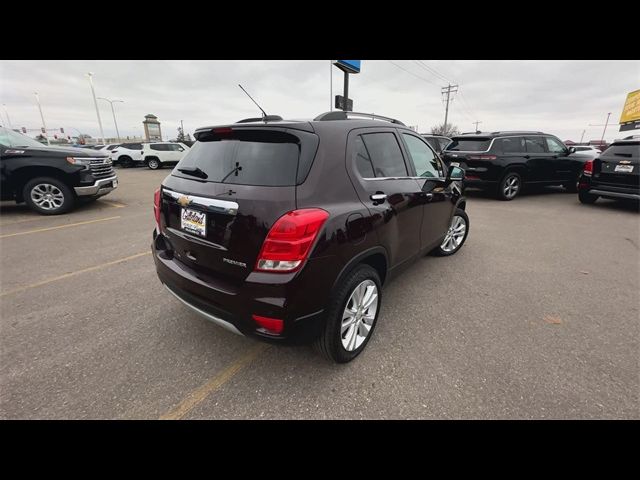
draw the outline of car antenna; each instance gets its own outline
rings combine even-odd
[[[258,107],[261,111],[263,115],[263,118],[267,117],[267,115],[265,111],[260,106],[248,93],[242,86],[243,85],[238,84],[238,85],[242,90]]]

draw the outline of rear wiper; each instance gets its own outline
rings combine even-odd
[[[183,168],[178,168],[178,172],[179,171],[186,174],[198,177],[204,179],[208,178],[208,175],[202,170],[198,167],[181,167]]]
[[[227,178],[234,173],[235,173],[237,177],[238,173],[238,172],[242,170],[242,166],[239,165],[239,162],[236,162],[236,165],[234,169],[233,169],[220,180],[220,183],[224,183]]]

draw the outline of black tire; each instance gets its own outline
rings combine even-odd
[[[594,204],[597,200],[600,197],[597,195],[591,194],[584,190],[580,190],[579,192],[578,190],[578,197],[580,202],[584,204]]]
[[[133,161],[131,157],[127,156],[122,156],[118,158],[118,162],[122,168],[125,168],[130,167],[133,165]]]
[[[23,188],[23,197],[26,204],[35,212],[45,215],[56,215],[66,213],[74,206],[76,198],[71,188],[61,181],[51,177],[37,177],[27,182]],[[43,191],[48,191],[55,196],[56,200],[46,201],[46,200],[39,204],[32,197],[33,192],[35,197],[41,196]],[[61,203],[58,207],[56,205],[61,198]]]
[[[161,166],[161,162],[156,158],[151,158],[147,160],[147,167],[152,170],[156,170],[160,168]]]
[[[343,279],[336,289],[330,301],[325,322],[321,332],[314,344],[315,348],[326,358],[337,363],[345,363],[351,361],[362,352],[373,335],[382,304],[381,284],[378,272],[370,266],[362,264],[358,266]],[[377,288],[377,308],[373,322],[367,336],[359,347],[349,352],[342,344],[342,335],[341,330],[343,313],[353,292],[365,280],[371,280]]]
[[[452,250],[447,251],[442,248],[446,238],[446,236],[444,237],[442,243],[429,253],[432,255],[437,256],[449,256],[454,254],[461,249],[465,242],[469,232],[470,225],[468,216],[464,210],[457,208],[452,220],[449,230],[453,227],[456,217],[460,218],[464,221],[465,225],[465,229],[464,234],[460,243]]]
[[[506,173],[499,183],[497,193],[497,198],[504,201],[509,201],[514,199],[522,190],[523,183],[522,178],[516,171],[511,171]],[[512,188],[507,191],[507,185],[515,186],[516,188],[514,192]],[[515,184],[511,185],[512,180],[515,180]]]

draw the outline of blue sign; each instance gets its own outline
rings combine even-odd
[[[361,65],[361,60],[336,60],[334,63],[337,67],[348,73],[360,73]]]

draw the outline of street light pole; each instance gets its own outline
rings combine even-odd
[[[47,145],[50,146],[50,143],[43,114],[40,103],[39,96],[37,92],[34,92],[39,110],[43,126],[45,137],[47,141]]]
[[[8,112],[6,108],[6,104],[3,104],[4,111],[7,118],[7,119],[9,126],[9,127],[12,131],[13,129]]]
[[[88,76],[95,107],[98,121],[103,144],[106,144],[105,139],[99,111],[92,80],[93,73],[88,71],[87,76]]]
[[[98,97],[98,99],[101,99],[109,102],[111,106],[114,123],[117,135],[117,141],[119,142],[121,141],[119,132],[116,119],[113,103],[124,103],[124,101],[118,100],[110,100],[106,98],[102,97]],[[107,143],[105,142],[104,142],[104,138],[102,143]]]

